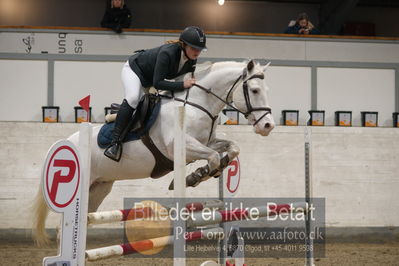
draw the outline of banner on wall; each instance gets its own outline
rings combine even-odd
[[[166,41],[177,37],[172,36],[124,35],[119,35],[108,33],[107,34],[83,33],[51,32],[33,32],[0,32],[0,53],[38,54],[70,54],[78,55],[82,54],[87,55],[130,55],[136,50],[158,46]]]

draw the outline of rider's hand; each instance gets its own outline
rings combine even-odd
[[[186,79],[184,82],[184,85],[183,85],[186,89],[191,87],[195,84],[196,80],[197,79],[192,78],[188,78],[190,79]]]

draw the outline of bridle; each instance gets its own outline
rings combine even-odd
[[[249,91],[247,82],[250,80],[255,78],[264,79],[264,73],[256,73],[247,78],[248,73],[246,67],[243,72],[235,81],[230,88],[227,94],[226,99],[223,99],[212,91],[211,88],[206,88],[200,85],[195,83],[193,86],[197,87],[202,90],[209,94],[210,94],[234,110],[242,114],[247,118],[253,111],[266,111],[259,119],[257,119],[253,125],[254,126],[263,118],[268,114],[271,114],[272,112],[271,108],[267,107],[253,107],[251,103],[249,95]],[[212,121],[211,130],[209,135],[208,144],[210,140],[213,132],[214,125],[220,115],[213,116],[208,110],[201,106],[195,103],[188,101],[190,89],[187,89],[186,92],[185,99],[177,98],[173,96],[170,96],[159,94],[161,97],[173,99],[179,101],[197,108],[204,112],[210,117]],[[233,100],[229,101],[230,96],[241,79],[243,80],[243,92],[246,106],[247,110],[245,112],[240,110],[233,105]],[[194,77],[194,73],[192,73],[192,77]]]
[[[268,114],[271,114],[272,112],[271,108],[267,107],[253,107],[251,103],[249,95],[249,91],[247,82],[250,80],[255,78],[264,79],[264,73],[256,73],[247,78],[247,69],[244,69],[243,73],[237,78],[229,90],[225,100],[220,97],[211,91],[211,89],[208,89],[198,84],[193,85],[212,95],[227,105],[234,110],[242,114],[247,118],[253,111],[266,111],[259,119],[257,119],[253,125],[254,126],[263,118]],[[243,80],[243,91],[246,107],[247,108],[246,112],[240,110],[232,105],[233,101],[229,101],[229,98],[235,87],[242,78]],[[187,94],[186,97],[187,100]]]

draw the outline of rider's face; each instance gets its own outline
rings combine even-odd
[[[192,60],[196,60],[199,56],[201,54],[201,50],[199,49],[197,49],[188,45],[186,45],[185,48],[187,57]]]
[[[113,0],[113,7],[116,8],[121,8],[122,6],[122,0]]]
[[[299,21],[299,24],[301,28],[306,28],[308,25],[308,21],[305,19],[303,19]]]

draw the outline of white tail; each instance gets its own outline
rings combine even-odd
[[[32,236],[34,241],[37,246],[45,246],[49,244],[50,240],[48,235],[45,229],[45,224],[48,213],[49,210],[44,198],[42,190],[42,186],[40,186],[36,196],[34,200],[32,211]]]

